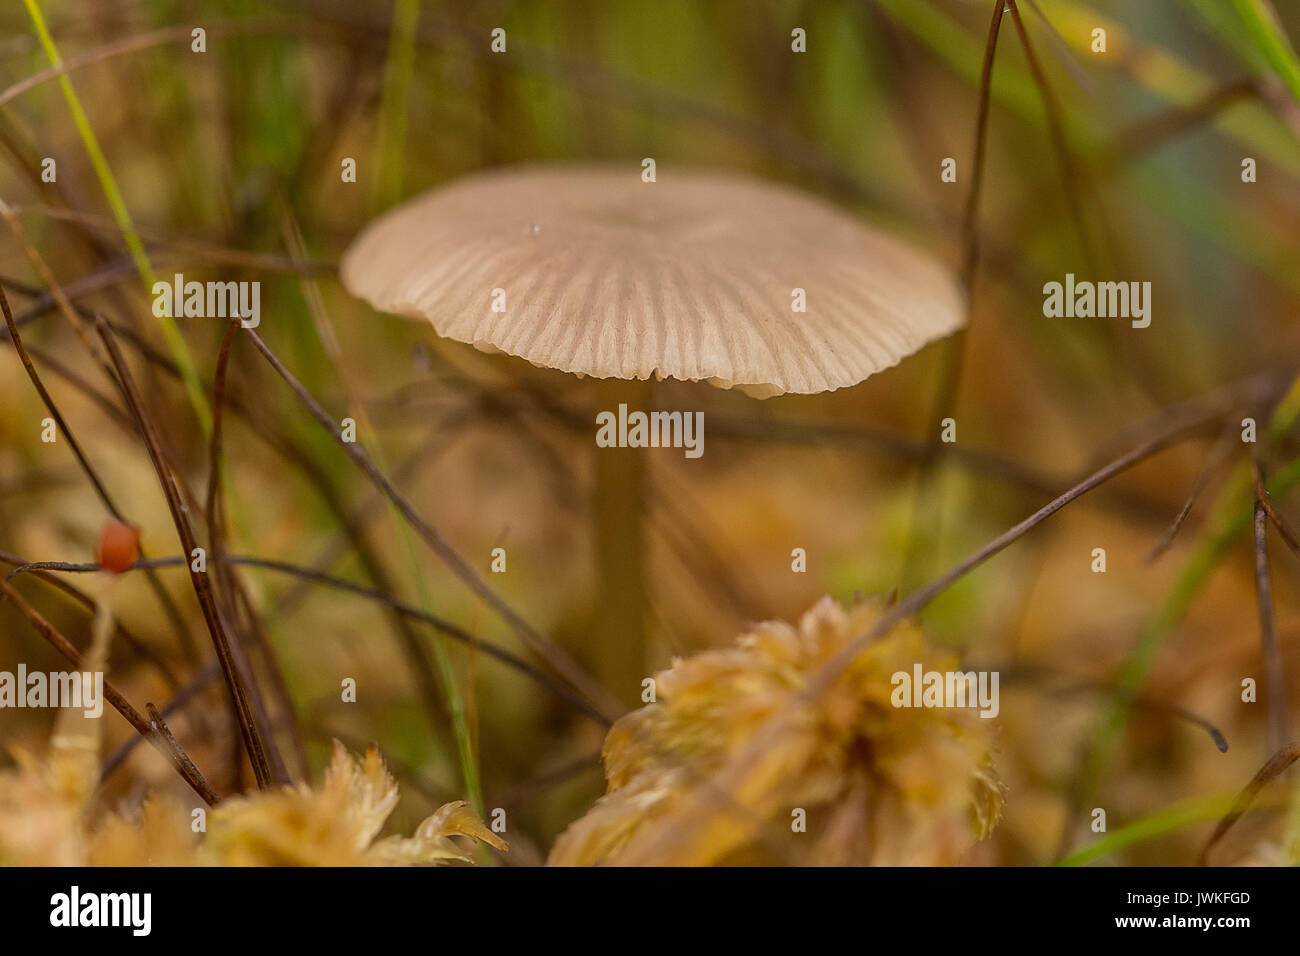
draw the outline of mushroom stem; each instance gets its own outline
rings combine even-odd
[[[595,624],[588,652],[599,681],[621,702],[638,703],[642,680],[647,676],[645,558],[645,533],[643,517],[645,482],[644,448],[596,448],[593,514],[598,587]],[[634,410],[642,408],[652,392],[649,382],[607,379],[597,382],[599,409],[617,412],[620,402]]]

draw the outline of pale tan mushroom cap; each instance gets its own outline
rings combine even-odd
[[[732,175],[663,171],[659,182],[642,183],[639,167],[538,166],[471,174],[408,202],[373,222],[349,247],[340,267],[344,286],[381,311],[430,320],[440,336],[521,357],[537,365],[600,378],[703,380],[761,395],[819,392],[853,385],[958,328],[964,320],[963,297],[951,273],[930,257],[815,198],[788,188]],[[791,310],[796,287],[806,291],[806,313]],[[491,310],[497,288],[505,291],[505,312]]]

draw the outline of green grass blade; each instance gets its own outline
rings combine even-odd
[[[1091,844],[1057,861],[1053,866],[1074,867],[1087,865],[1138,843],[1169,833],[1177,831],[1194,824],[1223,817],[1233,806],[1236,794],[1226,793],[1180,801],[1133,822],[1103,836]]]
[[[154,284],[158,280],[119,188],[79,99],[66,73],[60,73],[58,81],[88,155],[134,263],[151,294]],[[173,359],[179,368],[188,397],[205,435],[211,434],[212,420],[211,411],[187,345],[172,316],[165,314],[160,317],[163,334]],[[37,0],[23,0],[40,41],[52,66],[57,69],[63,66],[63,62],[46,24]]]
[[[1249,36],[1272,70],[1276,72],[1296,100],[1300,102],[1300,60],[1284,32],[1270,3],[1265,0],[1232,0],[1232,4],[1243,23]]]
[[[1193,9],[1203,22],[1206,35],[1231,48],[1254,73],[1264,73],[1268,68],[1268,62],[1261,54],[1232,5],[1221,0],[1183,0]]]
[[[380,207],[392,206],[401,196],[409,92],[414,63],[416,34],[420,12],[420,0],[395,0],[384,78],[384,83],[376,142],[374,199]]]
[[[379,119],[375,163],[375,204],[382,207],[392,205],[401,197],[409,93],[414,64],[416,35],[420,11],[420,0],[395,0]],[[447,698],[467,799],[480,816],[484,810],[481,784],[463,697],[444,638],[436,633],[431,639],[439,681]],[[432,613],[433,602],[414,535],[394,504],[388,504],[415,578],[420,606]],[[369,446],[380,470],[387,470],[376,442]]]

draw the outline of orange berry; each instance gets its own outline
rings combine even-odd
[[[129,525],[115,519],[110,519],[105,523],[97,547],[97,562],[102,569],[115,573],[123,573],[139,558],[139,537],[137,531]]]

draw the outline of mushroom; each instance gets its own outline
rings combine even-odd
[[[340,264],[344,287],[380,311],[429,320],[438,335],[488,351],[509,353],[542,367],[611,381],[601,389],[604,409],[646,400],[648,379],[673,378],[741,389],[756,397],[814,393],[852,386],[961,326],[965,313],[962,293],[951,271],[923,253],[816,198],[786,187],[727,173],[681,172],[646,183],[634,168],[584,165],[536,165],[471,174],[403,204],[372,223],[353,241]],[[596,460],[596,550],[602,573],[598,637],[620,641],[625,652],[612,689],[625,699],[635,695],[645,671],[642,590],[641,458],[638,449],[599,449]]]

